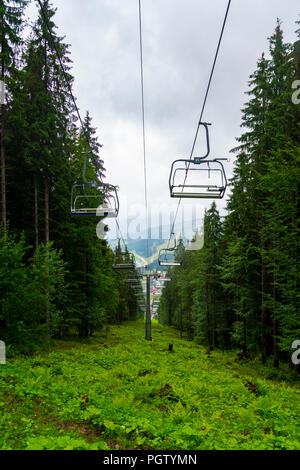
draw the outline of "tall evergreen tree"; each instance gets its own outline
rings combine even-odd
[[[29,1],[25,0],[0,0],[0,80],[5,83],[9,92],[10,79],[13,72],[16,68],[18,57],[16,52],[21,43],[21,33],[23,26],[22,20],[25,7]],[[1,219],[4,232],[6,234],[7,224],[6,189],[6,168],[5,145],[5,103],[0,103],[1,117],[0,130],[1,128],[0,141],[1,175]]]

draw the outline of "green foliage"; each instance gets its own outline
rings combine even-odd
[[[0,12],[3,19],[0,35],[1,78],[8,86],[8,103],[1,107],[1,145],[2,209],[3,233],[0,238],[0,338],[6,342],[8,357],[15,360],[0,368],[0,428],[2,449],[100,449],[111,448],[168,449],[299,449],[299,387],[293,384],[294,379],[279,362],[290,360],[291,342],[300,336],[298,247],[299,227],[299,205],[300,111],[291,101],[293,79],[299,78],[299,62],[296,57],[297,45],[285,44],[279,21],[270,42],[270,57],[262,56],[249,82],[248,100],[242,114],[243,132],[234,151],[236,159],[226,217],[222,220],[214,203],[206,212],[204,222],[205,242],[203,249],[194,252],[185,249],[180,239],[175,256],[183,262],[180,268],[170,268],[166,276],[173,278],[164,290],[159,311],[160,322],[180,329],[181,335],[206,347],[178,339],[178,333],[163,326],[154,325],[154,343],[145,342],[142,323],[122,325],[125,320],[135,320],[143,315],[123,273],[113,270],[112,263],[130,259],[126,248],[122,256],[120,242],[114,254],[106,242],[96,238],[96,218],[69,218],[71,186],[83,182],[84,153],[89,152],[85,176],[90,181],[101,181],[105,171],[98,140],[90,113],[86,113],[83,129],[79,129],[74,114],[74,104],[60,66],[57,49],[72,88],[71,62],[68,45],[56,33],[55,10],[48,0],[44,4],[51,31],[51,39],[40,10],[25,45],[20,41],[26,0],[0,1]],[[242,348],[242,354],[218,352],[233,347]],[[249,360],[259,352],[265,367]],[[32,358],[15,357],[17,352],[31,356],[38,348],[40,355]],[[80,336],[80,344],[69,339],[74,332]],[[170,355],[167,344],[174,344],[174,352]],[[51,340],[57,341],[56,349],[51,349]],[[277,369],[270,369],[270,356]]]
[[[188,252],[184,254],[183,266],[170,272],[172,280],[164,291],[160,311],[161,321],[187,332],[188,337],[212,348],[216,347],[229,348],[233,346],[241,348],[244,356],[260,353],[263,364],[272,356],[275,368],[279,366],[279,360],[290,361],[291,345],[300,336],[299,289],[299,257],[298,253],[299,225],[299,128],[300,118],[299,107],[292,102],[292,83],[297,77],[298,62],[294,60],[297,47],[284,42],[279,20],[270,39],[270,54],[268,59],[263,53],[257,65],[257,69],[250,77],[247,103],[242,111],[242,123],[243,133],[237,140],[239,146],[232,150],[236,157],[233,176],[230,181],[231,191],[227,205],[227,215],[221,221],[214,202],[206,212],[204,224],[205,240],[204,248],[198,252]]]
[[[101,147],[89,111],[84,117],[83,128],[79,128],[74,113],[74,104],[70,94],[73,82],[69,47],[57,33],[55,23],[55,9],[50,1],[43,2],[44,12],[38,10],[38,15],[25,42],[21,43],[19,36],[23,26],[22,16],[26,0],[16,0],[11,7],[7,1],[0,1],[0,7],[6,21],[5,28],[1,28],[0,54],[6,69],[1,71],[9,82],[9,99],[5,110],[4,149],[6,166],[1,164],[7,184],[5,192],[9,233],[3,221],[3,231],[7,232],[8,242],[1,240],[2,270],[0,276],[0,288],[2,304],[0,312],[0,332],[3,339],[8,339],[9,351],[18,350],[28,353],[37,347],[48,344],[50,339],[76,332],[83,339],[91,335],[105,323],[137,318],[139,313],[133,294],[112,270],[113,254],[106,242],[97,239],[96,228],[100,218],[70,218],[70,204],[72,185],[84,183],[83,170],[85,154],[89,153],[86,164],[85,178],[89,181],[101,181],[105,171],[100,154]],[[51,31],[51,35],[45,23],[44,14]]]
[[[299,384],[280,381],[278,377],[268,378],[273,369],[248,361],[235,361],[236,353],[214,351],[208,358],[205,349],[180,338],[178,332],[153,322],[153,344],[144,340],[144,322],[128,322],[120,327],[112,326],[109,337],[98,333],[86,344],[60,340],[50,352],[26,360],[19,358],[0,368],[0,417],[1,449],[115,449],[268,449],[299,450],[299,410]],[[285,368],[281,368],[282,379],[289,380],[289,375]],[[171,341],[174,345],[174,353],[170,354],[167,347]]]
[[[24,236],[19,240],[6,235],[0,238],[0,317],[0,337],[7,342],[9,354],[16,350],[26,353],[30,353],[37,346],[45,345],[46,327],[46,309],[47,303],[50,310],[50,332],[56,332],[59,326],[59,309],[63,301],[65,266],[61,258],[61,253],[57,252],[50,244],[46,246],[40,246],[31,260],[26,261],[26,255],[29,249],[25,245]]]

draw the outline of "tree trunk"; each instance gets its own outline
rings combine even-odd
[[[45,193],[45,244],[46,246],[49,242],[49,188],[48,183],[49,182],[45,181],[44,189]],[[47,284],[45,294],[46,300],[45,315],[46,323],[46,327],[47,337],[50,338],[50,309],[49,288]],[[47,246],[46,253],[46,273],[47,283],[48,285],[49,271],[48,248]]]
[[[212,347],[215,348],[216,346],[216,299],[215,284],[213,289],[212,296]]]
[[[180,307],[180,336],[182,340],[183,334],[183,320],[182,322],[183,318],[182,305]]]
[[[5,157],[4,136],[5,127],[4,118],[4,104],[0,104],[1,112],[1,122],[0,126],[1,130],[0,145],[0,150],[1,172],[1,222],[4,238],[6,241],[7,231],[7,222],[6,199],[6,161]],[[10,315],[8,309],[6,309],[5,314],[5,323],[7,329],[10,323]],[[4,81],[4,58],[2,58],[1,75],[1,80]],[[6,299],[8,295],[8,290],[6,287],[5,292]],[[3,52],[3,45],[1,49]]]
[[[37,249],[39,244],[39,232],[38,228],[39,224],[38,215],[38,189],[37,178],[35,175],[34,180],[34,222],[35,242],[35,249]]]
[[[262,235],[261,246],[262,251],[261,268],[261,360],[263,364],[266,362],[267,354],[267,349],[266,326],[266,317],[265,296],[265,292],[266,274],[264,260],[264,254],[263,252],[265,248],[265,242],[263,237]]]
[[[171,326],[171,308],[169,304],[168,305],[168,309],[167,313],[168,311],[167,324],[169,326]]]
[[[277,297],[276,286],[276,259],[274,260],[273,273],[273,357],[274,355],[273,361],[273,365],[275,368],[279,368],[279,364],[278,345],[278,321],[276,315],[276,301]],[[274,249],[276,244],[275,239],[274,241]]]
[[[7,225],[6,202],[6,163],[5,159],[4,136],[4,106],[2,103],[1,108],[1,151],[0,149],[1,157],[1,217],[2,227],[4,235],[6,235],[7,231]]]
[[[207,330],[207,343],[210,347],[211,346],[211,342],[210,325],[209,306],[209,290],[207,276],[207,271],[206,273],[205,280],[206,298],[206,312]]]
[[[248,352],[247,343],[247,322],[245,308],[245,302],[243,301],[243,338],[243,352],[244,356],[247,356]]]
[[[277,335],[278,337],[278,321],[274,316],[273,323],[273,351],[274,357],[273,362],[273,366],[277,368],[279,367],[279,363],[278,346]]]
[[[48,244],[49,242],[50,237],[49,236],[49,188],[48,183],[46,180],[44,187],[45,205],[45,244]]]

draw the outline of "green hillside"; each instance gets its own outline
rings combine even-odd
[[[126,323],[120,326],[111,326],[82,343],[75,341],[58,341],[51,352],[30,358],[20,358],[9,360],[7,365],[0,368],[0,417],[1,449],[189,449],[300,449],[300,389],[284,369],[277,371],[254,362],[237,360],[237,352],[214,351],[209,355],[204,348],[186,340],[181,340],[177,331],[153,322],[153,343],[144,341],[144,323],[140,321]],[[169,343],[174,345],[174,353],[168,350]]]

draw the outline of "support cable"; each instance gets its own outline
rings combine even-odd
[[[147,254],[147,258],[149,258],[149,235],[148,204],[147,181],[147,172],[146,149],[146,144],[145,121],[145,111],[144,88],[144,78],[143,55],[143,47],[142,24],[142,15],[141,0],[139,0],[139,35],[140,57],[140,65],[141,87],[141,94],[142,116],[142,124],[143,146],[143,150],[144,172],[144,188],[145,210],[146,224]]]
[[[231,0],[229,0],[227,6],[218,43],[210,75],[201,111],[192,147],[190,157],[190,161],[192,159],[197,141],[200,127],[202,120],[207,101],[208,96],[210,89],[212,80],[214,73],[217,60],[225,28],[226,24],[231,3]],[[174,230],[179,210],[182,200],[180,196],[177,207],[171,230],[170,237],[168,243],[168,249],[170,244]],[[183,186],[185,185],[190,165],[190,162],[187,167],[184,181]],[[183,187],[182,190],[183,192]]]
[[[43,20],[46,27],[52,44],[51,44],[54,49],[59,60],[60,66],[63,73],[64,79],[71,97],[83,132],[87,143],[89,145],[88,137],[77,105],[76,100],[73,94],[72,89],[69,78],[63,64],[61,55],[59,51],[56,43],[53,37],[50,24],[43,4],[41,0],[37,0],[41,11]],[[119,234],[125,248],[126,244],[119,225],[118,219],[116,217],[116,222]],[[85,180],[86,158],[86,154],[85,156],[83,170],[83,175]],[[99,174],[102,183],[102,176],[103,175]]]
[[[46,12],[45,8],[41,0],[37,0],[38,4],[39,4],[42,15],[43,20],[48,32],[52,47],[55,51],[58,58],[63,75],[70,95],[74,105],[75,109],[77,115],[83,132],[87,143],[89,146],[89,142],[86,130],[84,126],[83,121],[80,114],[79,109],[77,105],[76,100],[73,94],[72,89],[69,78],[65,69],[59,49],[56,42],[53,37],[50,24]],[[102,176],[100,173],[100,179],[102,182]]]

